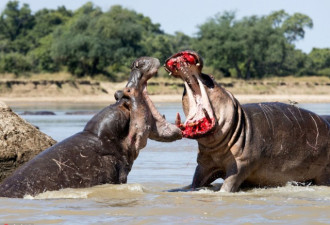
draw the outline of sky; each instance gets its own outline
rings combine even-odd
[[[101,7],[103,11],[107,11],[112,5],[120,4],[124,7],[135,11],[151,18],[152,22],[161,24],[161,29],[168,34],[174,34],[174,32],[179,31],[191,36],[195,35],[198,30],[198,25],[205,23],[208,19],[213,17],[218,13],[226,11],[236,11],[237,20],[245,16],[258,15],[258,16],[267,15],[274,11],[283,9],[291,15],[296,12],[305,14],[312,18],[314,25],[312,29],[306,29],[305,38],[295,43],[297,48],[302,50],[307,53],[311,51],[313,47],[322,48],[330,48],[330,0],[237,0],[204,0],[200,1],[188,0],[167,0],[163,1],[149,0],[93,0],[92,2],[97,6]],[[87,0],[59,0],[53,1],[31,0],[20,0],[20,3],[28,3],[33,13],[43,8],[54,9],[63,5],[67,8],[73,10],[77,9],[87,2]],[[4,10],[5,6],[8,1],[2,0],[0,3],[0,12]]]

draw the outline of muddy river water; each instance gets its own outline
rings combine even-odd
[[[167,190],[184,186],[190,184],[196,165],[197,145],[195,141],[186,139],[170,143],[161,143],[149,140],[147,147],[142,150],[128,177],[128,183],[123,185],[103,185],[85,189],[68,189],[51,192],[47,192],[35,197],[27,196],[23,199],[12,199],[0,198],[0,224],[122,224],[280,224],[330,224],[330,187],[307,186],[303,187],[291,183],[283,187],[265,189],[261,188],[241,191],[237,193],[222,193],[205,189],[194,192],[168,192]],[[21,116],[41,129],[40,130],[59,141],[81,130],[92,115],[67,115],[66,112],[82,111],[93,112],[99,110],[106,105],[95,104],[91,105],[81,104],[60,104],[14,103],[9,105],[19,114],[27,110],[48,110],[56,112],[56,116]],[[181,104],[177,103],[163,103],[156,106],[172,123],[177,111],[183,116]],[[304,104],[299,106],[321,114],[330,114],[330,104]],[[220,187],[222,180],[214,182],[215,189]]]

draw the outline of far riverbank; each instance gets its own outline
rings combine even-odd
[[[65,96],[57,97],[59,96],[41,97],[0,97],[0,100],[9,104],[11,103],[26,102],[24,103],[40,102],[57,103],[61,102],[66,103],[99,103],[110,104],[115,102],[114,97],[110,95],[99,95],[91,96],[89,95],[79,96],[80,97],[75,96],[71,97],[69,96]],[[264,94],[266,95],[234,95],[241,103],[264,102],[271,102],[298,103],[330,103],[330,95],[270,95]],[[174,95],[152,95],[150,96],[153,101],[157,103],[168,102],[181,102],[182,95]]]
[[[0,100],[6,102],[80,102],[85,103],[92,102],[96,102],[109,104],[115,101],[113,96],[116,90],[122,90],[125,86],[126,82],[116,83],[107,81],[68,79],[53,79],[35,80],[34,79],[0,79]],[[278,101],[282,102],[291,103],[295,102],[302,103],[309,103],[330,102],[330,78],[326,77],[274,77],[274,78],[247,80],[249,81],[226,78],[216,81],[219,83],[236,97],[241,103]],[[151,97],[154,102],[180,102],[183,90],[183,83],[180,79],[160,78],[152,78],[148,83],[148,91]]]

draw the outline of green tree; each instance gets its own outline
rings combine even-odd
[[[286,20],[285,19],[281,28],[283,29],[285,36],[290,43],[294,43],[293,42],[304,38],[306,28],[313,28],[313,22],[311,18],[306,15],[300,13],[296,13],[291,16],[289,16]]]
[[[86,74],[95,74],[92,67],[96,67],[98,58],[94,58],[90,56],[91,52],[95,52],[96,50],[91,48],[100,48],[100,42],[94,39],[98,36],[93,34],[91,28],[94,21],[98,19],[102,13],[101,9],[95,6],[91,3],[87,3],[76,11],[73,16],[68,22],[61,26],[53,32],[53,40],[51,50],[51,54],[55,61],[66,66],[67,66],[69,72],[77,75],[82,76]]]
[[[51,48],[53,41],[53,37],[52,32],[59,26],[64,24],[71,18],[73,13],[69,10],[68,10],[63,6],[55,10],[43,9],[35,13],[35,26],[28,32],[33,41],[33,49],[30,50],[28,54],[32,61],[36,72],[41,71],[54,72],[59,70],[59,64],[55,62],[52,58],[51,53]]]
[[[13,51],[22,53],[24,54],[28,52],[31,46],[31,41],[27,35],[29,30],[33,28],[35,22],[34,17],[31,13],[29,6],[25,3],[21,8],[18,1],[9,1],[6,6],[6,7],[0,16],[0,42],[3,44],[0,44],[1,48],[0,51],[7,52]]]
[[[309,66],[313,68],[316,74],[321,75],[325,75],[330,76],[330,48],[326,48],[322,49],[318,48],[313,48],[311,52],[309,53],[309,57],[312,62],[313,63]]]
[[[236,29],[243,30],[246,35],[243,36],[244,44],[243,50],[247,51],[246,52],[246,56],[244,60],[244,66],[245,78],[248,79],[253,76],[258,77],[262,77],[266,75],[283,74],[283,68],[282,66],[286,59],[287,54],[290,47],[285,38],[279,29],[273,28],[271,23],[264,17],[248,17],[250,18],[245,18],[237,24],[239,28]]]
[[[197,37],[193,43],[193,48],[198,50],[205,58],[205,61],[210,65],[219,70],[225,71],[229,71],[230,68],[234,68],[236,71],[238,77],[241,78],[242,76],[240,65],[244,58],[243,46],[244,46],[243,40],[241,37],[242,34],[235,28],[235,12],[225,12],[222,14],[218,14],[213,18],[210,19],[205,23],[199,26],[199,32],[197,33]]]
[[[23,72],[30,71],[32,68],[32,63],[29,58],[19,53],[15,52],[10,52],[10,53],[3,54],[5,53],[0,53],[0,72],[3,73],[14,73],[16,76]]]
[[[293,42],[304,38],[305,33],[305,29],[308,28],[310,29],[313,28],[313,23],[312,19],[308,16],[300,13],[295,13],[291,16],[283,10],[279,10],[279,11],[272,12],[271,14],[267,16],[267,19],[272,23],[273,27],[279,29],[283,32],[289,43],[293,43]]]
[[[179,51],[182,50],[190,49],[191,47],[191,38],[183,33],[179,32],[176,32],[175,35],[162,34],[156,33],[152,33],[142,39],[141,43],[143,51],[143,54],[146,55],[158,58],[161,62],[165,62],[166,59],[174,53]]]
[[[116,79],[113,73],[121,70],[124,64],[127,68],[133,60],[146,52],[143,48],[143,39],[153,34],[157,34],[161,35],[161,31],[158,24],[152,24],[150,19],[131,10],[125,9],[120,6],[112,6],[109,11],[104,13],[98,8],[91,3],[87,3],[75,12],[71,20],[54,32],[52,48],[52,54],[55,59],[66,66],[71,73],[81,76],[86,74],[90,75],[94,75],[98,73],[102,73],[108,75],[111,79]]]
[[[120,6],[113,6],[110,10],[102,15],[95,25],[95,29],[98,34],[104,40],[108,40],[109,53],[110,51],[112,55],[109,55],[110,64],[122,64],[128,61],[131,61],[142,53],[142,51],[140,43],[142,39],[143,33],[147,31],[143,26],[141,22],[141,17],[134,11],[129,10],[125,9]]]
[[[33,14],[27,4],[20,5],[18,0],[8,2],[5,9],[0,15],[0,71],[18,74],[27,71],[40,72],[44,71],[51,72],[62,70],[66,70],[79,76],[92,75],[102,73],[114,80],[123,80],[122,74],[126,73],[130,64],[135,58],[145,55],[156,57],[163,61],[175,52],[186,49],[196,49],[204,58],[205,64],[228,75],[240,78],[261,77],[271,75],[308,74],[315,74],[326,75],[330,74],[329,49],[315,49],[308,55],[299,50],[295,49],[294,43],[304,37],[306,29],[313,28],[313,21],[306,15],[299,13],[291,15],[283,10],[276,11],[266,16],[250,16],[237,20],[234,12],[226,12],[216,15],[200,26],[197,36],[192,38],[180,32],[171,35],[163,32],[160,28],[160,24],[152,22],[150,18],[136,12],[117,5],[104,12],[90,1],[74,12],[60,6],[57,10],[43,9]]]
[[[35,39],[41,38],[46,36],[53,32],[56,27],[60,25],[64,24],[71,18],[73,14],[71,10],[67,10],[64,6],[62,6],[55,9],[57,10],[42,9],[38,11],[34,14],[35,22],[35,24],[33,28],[30,33],[34,38]]]
[[[295,55],[293,42],[303,37],[305,27],[311,27],[312,23],[309,17],[302,14],[297,13],[292,16],[288,15],[285,11],[281,10],[273,13],[268,16],[259,17],[255,16],[246,17],[240,20],[235,20],[235,13],[231,12],[226,12],[215,16],[199,27],[199,31],[196,39],[194,43],[194,48],[198,49],[204,56],[208,64],[219,70],[229,73],[227,71],[235,71],[236,76],[239,78],[261,77],[269,75],[286,75],[294,70],[285,63],[289,56]]]
[[[154,35],[150,35],[145,38],[142,42],[144,53],[146,55],[150,55],[150,56],[158,58],[161,62],[165,62],[166,58],[173,54],[175,51],[172,40],[173,37],[169,36],[171,35],[162,34],[158,34]]]

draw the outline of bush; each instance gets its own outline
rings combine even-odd
[[[330,68],[323,68],[325,69],[318,70],[317,73],[319,75],[326,76],[330,78]]]
[[[5,72],[9,73],[13,73],[16,75],[29,72],[32,70],[32,60],[28,57],[21,54],[14,52],[16,53],[11,52],[13,53],[5,53],[7,54],[1,53],[0,56],[0,72],[4,73]]]

